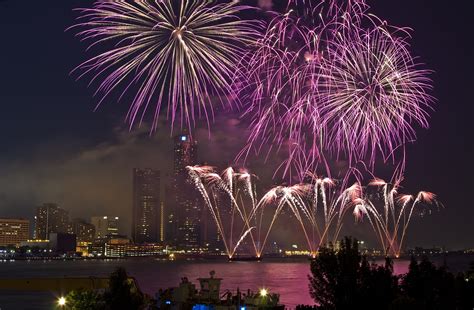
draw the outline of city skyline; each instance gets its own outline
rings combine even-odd
[[[243,310],[396,309],[474,309],[474,204],[469,193],[474,184],[474,133],[472,89],[474,85],[474,45],[467,1],[397,0],[108,0],[28,1],[0,0],[0,106],[0,266],[0,309],[238,309]]]
[[[117,214],[122,218],[125,231],[130,230],[130,199],[131,195],[130,170],[136,167],[153,167],[161,171],[168,183],[171,175],[173,136],[165,125],[161,126],[158,132],[150,137],[148,124],[128,132],[128,126],[122,123],[126,104],[111,103],[92,114],[96,101],[91,97],[92,90],[85,90],[85,82],[76,84],[67,76],[73,64],[83,59],[83,46],[63,31],[75,17],[71,8],[88,5],[78,1],[72,1],[65,4],[56,4],[47,10],[39,4],[32,4],[32,10],[24,12],[30,19],[16,27],[30,42],[14,37],[5,30],[5,39],[20,47],[21,53],[14,49],[5,49],[6,59],[13,59],[4,65],[8,78],[1,80],[6,89],[0,96],[0,101],[9,103],[2,124],[2,138],[9,151],[0,156],[0,166],[5,167],[0,190],[0,206],[5,216],[31,218],[32,208],[46,201],[54,201],[71,212],[71,217],[89,217],[96,209],[98,214]],[[458,30],[463,28],[459,21],[453,18],[442,26],[446,14],[444,10],[455,12],[455,8],[425,1],[414,3],[406,1],[400,4],[373,4],[373,9],[394,23],[411,26],[417,29],[412,46],[434,70],[435,90],[439,102],[431,118],[431,131],[420,131],[418,142],[407,148],[409,157],[405,185],[409,190],[422,188],[436,192],[447,208],[441,212],[418,222],[412,229],[409,244],[444,244],[449,247],[458,248],[473,246],[471,239],[458,237],[472,235],[472,226],[465,222],[474,216],[470,201],[463,196],[473,183],[470,178],[472,145],[462,134],[474,131],[468,117],[469,113],[459,113],[470,108],[468,90],[472,78],[463,62],[472,46],[459,39]],[[201,161],[223,168],[232,163],[238,150],[245,142],[245,123],[236,115],[217,113],[211,138],[204,124],[198,123],[195,138],[199,141]],[[272,181],[274,166],[271,161],[263,168],[263,160],[247,162],[248,168],[262,177],[263,187],[267,188],[279,181]],[[37,24],[51,32],[51,36],[43,39],[35,38],[28,29]],[[21,4],[4,0],[0,5],[3,12],[20,11]],[[34,10],[59,17],[44,24],[33,16]],[[28,58],[26,52],[32,44],[47,47],[37,52],[38,57]],[[14,16],[2,15],[6,25],[16,25]],[[24,79],[28,82],[28,91],[21,90],[19,81]],[[35,77],[45,73],[50,79],[47,84]],[[450,58],[437,47],[449,45]],[[429,18],[439,21],[433,32]],[[431,16],[420,14],[430,9]],[[447,32],[445,36],[438,36],[439,31]],[[437,227],[447,227],[441,231]],[[35,74],[24,74],[31,71]]]

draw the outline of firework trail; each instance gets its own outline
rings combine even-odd
[[[206,166],[195,166],[193,167],[187,167],[189,175],[195,186],[200,193],[217,227],[218,232],[222,238],[228,257],[231,258],[236,254],[239,248],[246,238],[249,237],[256,257],[261,257],[270,232],[275,221],[283,208],[281,201],[281,188],[277,187],[269,191],[259,201],[257,198],[256,189],[253,183],[251,174],[244,170],[237,172],[231,167],[228,168],[220,175],[214,172],[214,168]],[[271,216],[271,221],[269,225],[264,225],[263,219],[265,211],[269,205],[277,205],[276,210],[270,210]]]
[[[286,188],[284,198],[286,202],[300,224],[307,241],[311,253],[315,255],[320,247],[326,245],[330,242],[336,242],[340,233],[345,215],[352,205],[354,197],[358,197],[361,190],[357,183],[349,187],[344,187],[345,182],[335,180],[328,178],[319,178],[315,177],[312,183],[296,185]]]
[[[106,50],[80,65],[75,71],[79,73],[79,77],[90,76],[91,83],[98,82],[96,94],[103,98],[98,105],[107,97],[116,92],[121,93],[120,98],[129,93],[134,96],[127,115],[127,120],[131,126],[137,122],[142,122],[148,110],[152,109],[153,122],[152,131],[157,129],[158,119],[163,108],[167,109],[166,115],[171,121],[172,129],[176,122],[191,129],[197,117],[204,116],[209,122],[213,115],[212,97],[219,97],[222,104],[227,103],[227,96],[234,97],[231,85],[234,69],[244,51],[245,46],[253,41],[258,32],[257,22],[240,20],[237,15],[250,7],[238,5],[235,1],[224,3],[200,0],[174,2],[170,0],[113,1],[97,0],[91,9],[79,9],[81,14],[77,25],[70,28],[78,30],[77,35],[81,40],[90,42],[90,47],[101,46]]]
[[[384,250],[384,254],[399,257],[403,248],[403,243],[410,223],[416,210],[422,217],[426,214],[431,214],[433,207],[439,208],[443,206],[436,198],[435,194],[423,191],[419,192],[416,196],[404,194],[398,194],[399,184],[389,184],[380,179],[377,179],[369,183],[369,187],[376,187],[376,193],[364,193],[360,192],[360,196],[354,197],[353,201],[354,205],[354,215],[357,220],[362,220],[364,217],[368,219]]]
[[[220,175],[214,172],[214,168],[206,166],[187,167],[190,177],[201,194],[217,226],[218,232],[221,236],[229,258],[233,257],[246,239],[250,239],[256,257],[261,257],[274,225],[284,210],[288,210],[296,220],[306,241],[310,252],[314,257],[321,246],[325,246],[338,240],[347,214],[352,213],[357,223],[367,219],[380,242],[385,255],[400,256],[408,228],[414,215],[419,214],[423,216],[431,213],[434,207],[443,207],[433,193],[422,191],[415,195],[399,194],[400,181],[392,184],[378,178],[373,179],[364,188],[359,181],[347,187],[347,179],[339,180],[311,175],[312,182],[288,186],[276,186],[265,193],[261,199],[257,198],[256,188],[253,182],[253,176],[244,170],[237,172],[232,168],[228,168]],[[222,195],[228,198],[223,199]]]

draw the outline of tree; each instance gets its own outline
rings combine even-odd
[[[106,309],[125,309],[130,310],[141,309],[145,308],[146,304],[146,299],[143,293],[141,293],[138,287],[134,286],[130,280],[124,268],[119,267],[111,274],[109,282],[109,289],[104,293],[104,298],[106,305]]]
[[[388,309],[391,303],[397,296],[399,291],[398,282],[398,277],[393,275],[393,261],[387,257],[383,266],[379,266],[374,264],[370,265],[368,262],[366,257],[363,257],[359,273],[359,299],[366,309]]]
[[[357,309],[361,308],[370,309],[387,309],[389,305],[395,298],[398,292],[397,277],[393,276],[393,269],[391,260],[387,259],[384,266],[370,265],[366,258],[359,253],[357,240],[346,237],[341,243],[340,249],[336,250],[333,246],[322,248],[317,257],[311,262],[310,289],[310,295],[320,307],[322,309]]]
[[[406,296],[415,300],[417,304],[418,309],[458,309],[457,305],[458,303],[456,282],[453,274],[447,271],[447,266],[436,267],[425,256],[419,264],[412,256],[408,273],[403,277],[401,287],[403,292]]]
[[[100,310],[105,309],[105,304],[102,295],[92,290],[80,289],[82,290],[75,290],[70,292],[66,297],[68,309],[75,310]]]

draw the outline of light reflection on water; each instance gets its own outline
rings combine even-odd
[[[223,260],[203,261],[198,260],[192,261],[164,261],[149,259],[131,259],[127,260],[54,261],[30,261],[0,262],[0,278],[65,277],[108,276],[116,267],[121,266],[126,268],[130,275],[135,277],[143,291],[153,296],[159,289],[177,286],[183,276],[198,285],[196,278],[208,276],[211,270],[216,271],[216,277],[223,278],[222,291],[229,289],[233,291],[239,288],[243,291],[250,289],[254,291],[264,287],[273,292],[279,293],[281,302],[289,308],[293,308],[298,304],[314,304],[308,292],[309,260],[279,260],[267,259],[260,262],[228,262]],[[42,309],[51,308],[51,301],[56,296],[52,293],[32,294],[0,292],[0,306],[1,310],[16,309],[23,309],[18,303],[27,302],[28,309]],[[395,260],[394,270],[396,274],[407,273],[409,260]],[[382,264],[383,260],[376,263]]]

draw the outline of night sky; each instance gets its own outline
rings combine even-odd
[[[150,137],[147,125],[129,131],[123,120],[128,107],[127,102],[117,102],[111,99],[93,113],[98,98],[93,97],[93,88],[87,88],[87,80],[76,81],[68,74],[72,69],[92,54],[85,52],[86,45],[75,38],[73,31],[65,32],[77,16],[73,8],[90,6],[93,1],[28,1],[0,0],[0,145],[0,217],[33,217],[35,207],[44,202],[57,202],[75,217],[110,214],[124,217],[123,227],[127,233],[130,225],[132,194],[132,167],[151,167],[160,169],[167,174],[172,160],[172,143],[169,127],[164,120],[158,132]],[[434,72],[435,96],[438,100],[431,118],[429,130],[418,130],[418,141],[408,146],[408,161],[404,185],[408,191],[428,190],[437,193],[446,208],[428,218],[414,220],[407,241],[407,245],[444,245],[450,248],[474,247],[473,162],[473,135],[474,130],[472,93],[474,88],[472,18],[467,16],[467,0],[454,5],[445,1],[421,0],[372,1],[372,11],[392,24],[414,28],[412,50]],[[213,126],[210,140],[205,124],[196,129],[200,148],[200,161],[223,167],[231,163],[245,140],[245,127],[236,114],[219,113]],[[271,164],[265,166],[252,162],[249,166],[261,166],[251,171],[268,180],[274,169]]]

